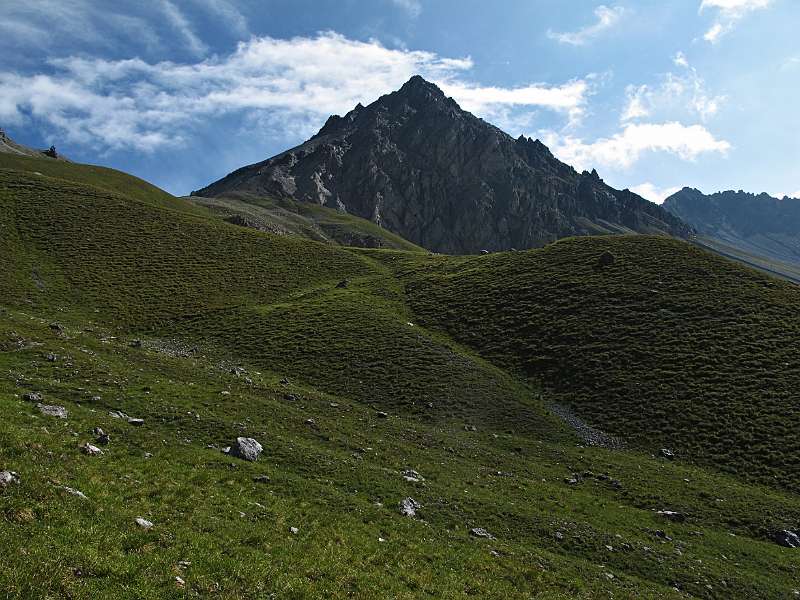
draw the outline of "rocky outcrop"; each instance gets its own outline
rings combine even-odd
[[[366,107],[359,105],[343,117],[331,116],[317,135],[301,145],[265,161],[238,170],[192,195],[217,196],[239,192],[312,202],[364,217],[430,250],[451,253],[476,253],[480,251],[536,247],[565,236],[598,233],[641,232],[687,236],[691,230],[680,219],[627,190],[618,191],[605,184],[595,171],[580,173],[556,159],[540,141],[524,137],[515,139],[464,110],[437,87],[416,75],[396,92],[384,96]]]

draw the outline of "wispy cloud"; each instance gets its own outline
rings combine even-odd
[[[76,57],[49,60],[49,72],[26,75],[8,72],[0,73],[0,121],[22,123],[31,118],[74,143],[117,149],[155,150],[162,147],[181,145],[210,119],[235,115],[307,136],[331,113],[345,114],[358,102],[366,103],[402,85],[414,73],[438,83],[449,94],[482,117],[509,111],[549,110],[570,120],[581,114],[592,84],[582,79],[555,85],[537,83],[511,88],[481,86],[468,78],[474,62],[468,58],[447,58],[431,52],[387,48],[376,41],[354,41],[331,31],[314,36],[288,39],[254,38],[239,44],[235,52],[226,56],[213,56],[187,65],[171,62],[150,63],[141,59],[111,60]]]
[[[574,136],[562,136],[554,132],[545,132],[542,139],[560,159],[580,169],[588,169],[596,167],[609,167],[615,169],[628,169],[647,152],[661,152],[678,156],[682,159],[692,161],[702,154],[711,153],[727,153],[731,146],[727,141],[716,139],[713,134],[701,125],[684,125],[678,122],[648,123],[627,124],[621,131],[610,137],[588,142]]]
[[[700,8],[701,13],[708,9],[716,11],[716,15],[715,20],[705,34],[704,39],[712,44],[716,43],[738,23],[743,18],[753,11],[766,8],[771,4],[773,0],[702,0]]]
[[[161,9],[174,30],[182,36],[190,51],[195,55],[202,56],[207,52],[208,48],[196,34],[186,17],[182,12],[174,3],[169,0],[161,0]]]
[[[419,17],[422,11],[422,5],[420,0],[391,0],[392,4],[396,5],[407,12],[410,16],[414,18]]]
[[[587,43],[605,31],[616,25],[621,19],[625,12],[624,8],[620,6],[610,7],[603,5],[596,7],[594,13],[596,18],[596,22],[577,31],[560,33],[551,31],[547,32],[548,37],[561,43],[578,46],[583,45]]]
[[[635,193],[648,200],[657,204],[661,204],[670,196],[682,189],[680,186],[661,188],[649,182],[631,187],[630,190]]]
[[[631,85],[626,88],[627,101],[621,117],[622,122],[651,117],[657,115],[661,118],[670,118],[687,115],[693,117],[698,116],[704,122],[716,114],[725,100],[725,96],[711,94],[706,88],[705,81],[689,63],[685,55],[679,52],[673,59],[673,63],[682,71],[678,73],[666,73],[657,85]]]

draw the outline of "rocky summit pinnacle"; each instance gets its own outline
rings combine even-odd
[[[516,139],[464,110],[435,85],[416,75],[395,92],[385,95],[366,107],[359,104],[344,116],[331,116],[319,132],[308,141],[263,162],[242,168],[192,195],[215,196],[237,193],[295,199],[322,205],[364,217],[430,250],[449,253],[475,253],[480,251],[536,247],[565,236],[601,233],[663,233],[683,237],[692,231],[679,218],[627,190],[618,191],[605,184],[596,171],[580,173],[556,159],[542,142],[521,136]]]

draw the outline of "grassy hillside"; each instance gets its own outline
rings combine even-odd
[[[420,251],[424,250],[401,237],[367,220],[308,202],[258,197],[242,193],[213,198],[191,197],[190,201],[200,206],[206,207],[227,220],[238,217],[244,219],[244,224],[268,232],[283,234],[297,235],[317,241],[323,241],[345,246],[388,248],[403,250]]]
[[[150,183],[126,173],[105,167],[55,160],[47,158],[37,158],[0,153],[0,169],[28,173],[55,179],[98,188],[155,206],[167,206],[177,210],[204,215],[207,212],[182,199],[178,199]]]
[[[737,333],[733,321],[755,328],[772,316],[791,334],[794,318],[782,312],[796,291],[680,243],[641,237],[571,240],[537,251],[472,258],[441,257],[389,250],[358,251],[232,225],[103,185],[0,169],[0,468],[19,472],[20,482],[0,489],[0,516],[5,552],[0,553],[0,590],[10,597],[223,598],[463,598],[792,598],[798,584],[797,554],[770,541],[771,532],[800,524],[800,500],[790,485],[765,487],[734,474],[650,456],[643,431],[657,431],[667,419],[646,421],[636,415],[656,404],[654,386],[684,384],[671,362],[642,374],[650,353],[684,352],[672,336],[692,341],[687,362],[731,375],[732,355],[714,351],[712,343],[750,351],[751,332]],[[591,421],[631,440],[626,451],[584,446],[580,438],[546,408],[554,400],[577,407]],[[675,298],[668,310],[688,328],[668,335],[642,325],[653,316],[652,273]],[[701,368],[693,386],[698,409],[737,407],[721,376],[706,378]],[[745,414],[750,432],[793,416],[782,396],[793,377],[788,369],[774,389],[776,403]],[[258,438],[265,452],[255,464],[219,452],[241,434]],[[67,419],[46,416],[22,396],[30,391],[70,411]],[[97,426],[112,437],[102,456],[86,456],[77,446],[94,440]],[[417,519],[400,516],[397,503],[409,495],[422,505]],[[617,257],[612,267],[597,271],[592,264],[606,247]],[[605,398],[603,412],[587,400],[589,380]],[[639,382],[646,402],[635,404],[621,391]],[[139,428],[108,414],[119,410],[145,421]],[[772,347],[762,357],[765,373],[774,357],[794,362]],[[779,344],[775,329],[765,328],[761,344]],[[426,481],[408,482],[401,473],[415,468]],[[573,395],[555,376],[575,375]],[[711,447],[709,429],[699,429],[698,442]],[[469,535],[477,527],[488,529],[494,540]],[[679,511],[686,520],[672,521],[658,511]],[[148,531],[134,524],[137,516],[154,523]],[[606,410],[625,420],[624,432]]]
[[[385,264],[393,265],[404,282],[409,305],[423,325],[439,329],[493,361],[540,382],[551,391],[550,397],[574,407],[588,420],[642,448],[655,451],[663,447],[675,449],[680,457],[711,465],[757,481],[782,485],[797,491],[800,472],[800,413],[796,392],[800,387],[800,363],[795,346],[800,335],[800,289],[678,241],[664,238],[635,236],[624,238],[567,239],[538,251],[462,259],[388,256]],[[597,261],[605,251],[614,257],[613,264],[602,268]]]

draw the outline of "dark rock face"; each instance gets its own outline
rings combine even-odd
[[[451,253],[476,253],[482,250],[504,250],[539,246],[561,237],[594,233],[630,231],[686,236],[692,231],[680,219],[629,191],[617,191],[603,183],[595,171],[581,174],[557,160],[541,142],[523,137],[516,139],[462,109],[432,84],[415,75],[398,91],[380,98],[365,108],[360,105],[343,117],[331,116],[317,135],[301,145],[264,162],[240,169],[193,195],[216,196],[237,191],[317,203],[366,218],[430,250]]]

